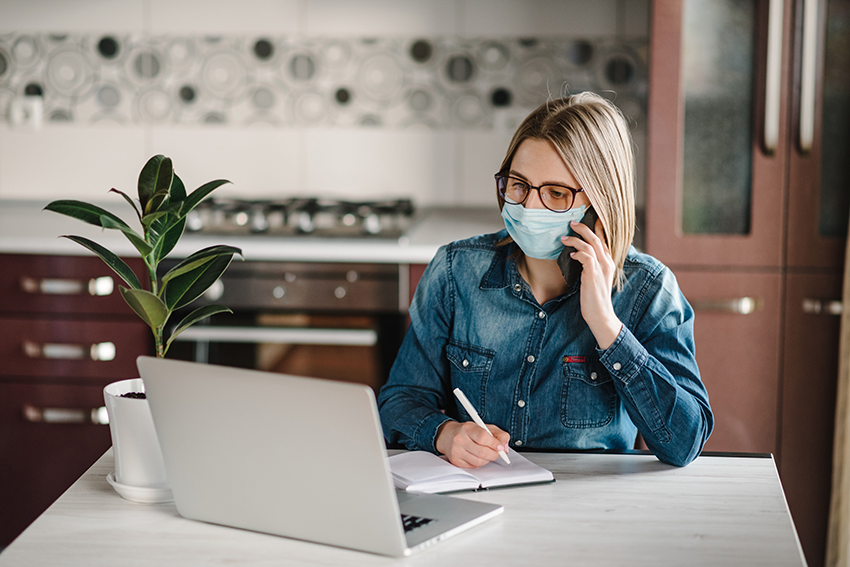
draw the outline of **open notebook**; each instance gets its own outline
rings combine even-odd
[[[476,469],[466,469],[455,466],[444,458],[425,451],[413,451],[390,456],[389,461],[395,488],[412,492],[439,493],[484,489],[550,482],[554,482],[554,477],[550,471],[531,462],[515,451],[509,450],[510,466],[498,460]]]

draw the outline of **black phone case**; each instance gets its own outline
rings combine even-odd
[[[576,251],[575,247],[566,246],[557,259],[559,267],[569,289],[571,289],[579,278],[583,266],[580,262],[570,257],[571,253]],[[586,212],[580,222],[594,230],[598,216],[591,206]]]

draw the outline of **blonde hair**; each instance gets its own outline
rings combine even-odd
[[[634,236],[635,224],[634,181],[634,156],[631,137],[625,118],[619,109],[608,100],[591,91],[546,102],[530,114],[521,124],[512,138],[499,172],[510,171],[511,162],[520,144],[527,139],[549,141],[559,153],[565,164],[583,189],[602,222],[605,239],[617,269],[614,281],[618,291],[624,281],[623,266]],[[505,203],[498,195],[500,211]]]

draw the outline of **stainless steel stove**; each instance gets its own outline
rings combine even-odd
[[[399,303],[402,287],[407,293],[406,267],[392,264],[262,261],[233,262],[218,282],[199,300],[199,304],[220,303],[234,309],[232,314],[216,315],[180,334],[168,355],[178,358],[370,384],[376,391],[386,379],[406,329],[406,311]],[[415,208],[409,199],[358,202],[312,198],[260,200],[206,198],[186,217],[188,233],[251,237],[397,239],[404,235],[414,222]]]
[[[251,200],[220,198],[207,198],[187,215],[187,228],[189,232],[216,234],[249,234],[291,236],[306,235],[320,237],[397,238],[403,235],[412,223],[415,211],[412,201],[408,199],[369,201],[351,201],[311,198],[292,198],[277,200]]]

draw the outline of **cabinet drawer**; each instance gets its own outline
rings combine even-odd
[[[5,254],[0,256],[0,312],[13,313],[116,314],[134,316],[120,295],[117,286],[127,284],[98,258],[93,256],[50,256]],[[138,259],[126,260],[137,275],[144,274],[143,262]]]
[[[781,323],[781,275],[777,273],[708,272],[676,270],[676,276],[685,295],[695,310],[694,330],[697,360],[715,418],[715,428],[705,447],[706,450],[740,452],[773,453],[777,452],[777,412],[779,391]]]
[[[0,527],[0,547],[6,545],[70,486],[110,445],[109,426],[73,422],[73,416],[83,414],[104,405],[101,386],[36,385],[0,383],[0,464]],[[33,421],[40,410],[52,410],[46,415],[59,416],[59,420]],[[110,490],[104,481],[104,490]]]
[[[137,377],[138,373],[135,363],[136,356],[153,353],[150,329],[143,322],[87,321],[59,319],[46,320],[0,317],[0,377],[38,377],[49,381],[53,379],[64,381],[71,379],[76,381],[109,380]]]

